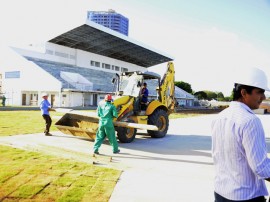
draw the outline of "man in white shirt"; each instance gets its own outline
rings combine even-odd
[[[257,109],[265,98],[265,90],[270,91],[267,85],[267,79],[265,73],[261,70],[256,68],[252,68],[243,73],[239,79],[235,84],[233,91],[233,100],[228,108],[222,111],[212,123],[212,154],[216,172],[214,183],[215,202],[239,201],[258,202],[266,202],[265,197],[268,193],[265,183],[265,179],[269,181],[270,175],[270,160],[267,156],[267,151],[264,130],[260,120],[252,110]]]

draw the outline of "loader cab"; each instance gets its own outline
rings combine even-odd
[[[134,106],[134,110],[137,111],[141,111],[141,104],[140,106],[141,101],[141,97],[140,95],[143,84],[143,83],[147,83],[149,94],[148,101],[149,103],[154,100],[160,100],[160,95],[158,91],[155,89],[159,89],[160,83],[160,77],[157,73],[147,71],[145,72],[135,71],[137,72],[124,72],[120,75],[119,80],[119,85],[118,83],[119,88],[117,94],[123,96],[127,96],[125,95],[131,96],[135,98]]]
[[[139,95],[140,91],[141,83],[143,79],[143,76],[138,73],[140,72],[123,72],[121,76],[120,75],[119,86],[118,92],[122,92],[120,93],[124,96],[127,95],[129,96],[136,97]]]

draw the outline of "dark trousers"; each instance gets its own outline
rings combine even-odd
[[[48,115],[43,114],[43,116],[42,114],[44,121],[45,119],[45,128],[44,133],[49,133],[52,121],[51,117]]]
[[[146,103],[141,102],[141,110],[144,110],[145,111],[147,107]]]
[[[216,193],[214,193],[215,197],[215,202],[237,202],[239,201],[231,200],[227,199]],[[266,202],[266,200],[264,196],[260,196],[252,199],[246,200],[242,200],[238,202]]]

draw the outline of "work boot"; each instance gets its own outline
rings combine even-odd
[[[45,136],[52,136],[52,134],[51,134],[47,132],[46,131]]]
[[[98,151],[94,151],[94,154],[99,154],[99,152]]]
[[[120,152],[119,148],[118,150],[113,152],[115,154],[120,153]]]

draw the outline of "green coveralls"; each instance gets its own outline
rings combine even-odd
[[[98,152],[99,147],[100,147],[104,140],[107,135],[107,137],[110,143],[113,147],[113,152],[119,151],[118,150],[118,143],[115,135],[115,131],[113,123],[113,118],[118,116],[117,111],[114,105],[110,102],[105,102],[101,103],[100,103],[98,107],[97,114],[100,118],[99,123],[99,127],[97,132],[95,141],[94,146],[94,152]]]

